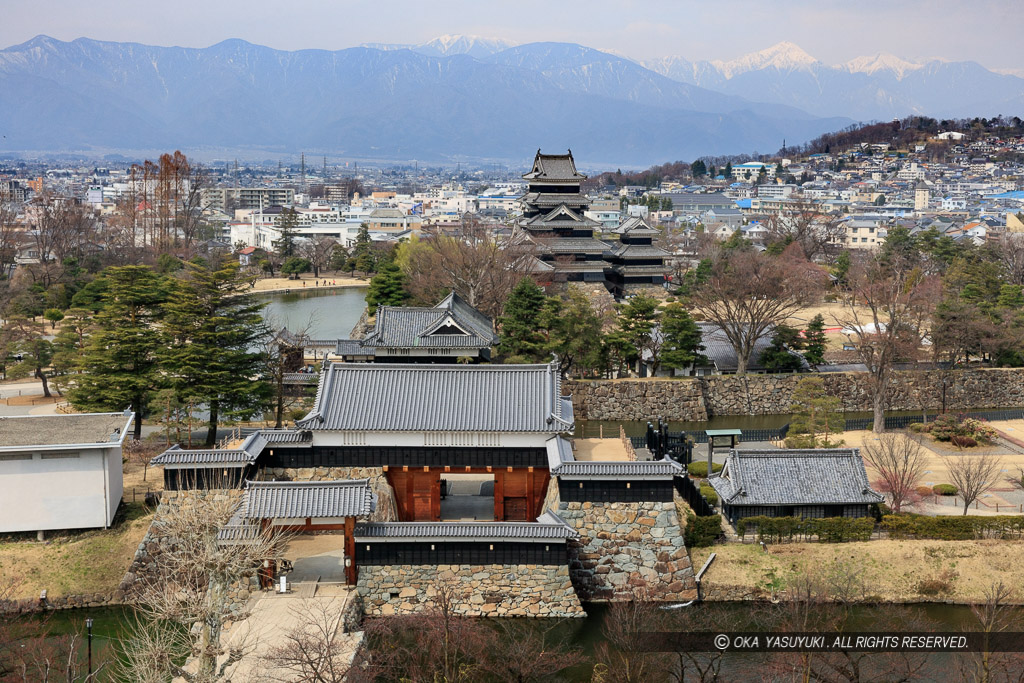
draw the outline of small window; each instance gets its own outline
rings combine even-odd
[[[41,457],[43,460],[52,459],[64,459],[79,458],[79,452],[63,451],[52,453],[43,453]]]
[[[8,461],[31,460],[33,457],[31,453],[10,453],[6,454],[0,454],[0,462],[4,461]]]

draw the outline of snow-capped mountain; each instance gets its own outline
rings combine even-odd
[[[915,114],[937,117],[988,116],[1024,110],[1024,79],[1016,75],[991,71],[973,62],[953,62],[938,60],[917,63],[888,54],[859,57],[839,65],[826,65],[791,42],[784,42],[732,60],[691,61],[681,57],[667,57],[643,62],[644,66],[677,81],[755,100],[795,106],[820,116],[840,114],[862,120],[881,120]]]
[[[467,55],[478,58],[485,57],[509,48],[515,46],[513,42],[495,38],[489,38],[471,35],[446,34],[420,44],[362,43],[360,47],[389,51],[395,50],[406,49],[426,55],[435,56]]]

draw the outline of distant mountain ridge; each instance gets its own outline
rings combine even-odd
[[[844,115],[860,120],[884,120],[918,113],[942,119],[1024,113],[1024,78],[987,69],[974,62],[931,61],[916,63],[888,54],[859,57],[839,65],[825,65],[793,43],[782,42],[764,50],[726,61],[691,61],[682,57],[667,57],[641,62],[647,68],[680,82],[761,101],[795,106],[818,116]]]
[[[779,149],[783,140],[798,142],[847,125],[851,119],[815,117],[788,105],[762,103],[673,80],[626,59],[573,44],[539,43],[504,48],[498,43],[452,37],[412,49],[278,50],[230,39],[206,48],[161,47],[83,39],[66,42],[43,36],[0,51],[0,142],[0,150],[64,151],[214,148],[336,154],[355,158],[440,160],[458,158],[524,160],[537,148],[575,150],[578,158],[594,163],[648,164],[659,160]]]

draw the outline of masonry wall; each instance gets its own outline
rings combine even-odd
[[[439,586],[450,586],[453,591],[455,611],[466,616],[510,617],[581,617],[585,614],[571,583],[567,566],[563,565],[399,565],[360,567],[357,589],[363,601],[364,615],[379,616],[414,613],[434,604]]]
[[[800,379],[810,375],[777,375],[713,376],[696,378],[568,381],[563,384],[565,393],[571,394],[577,419],[593,420],[647,420],[659,417],[679,421],[703,421],[715,415],[756,415],[789,413],[793,390]],[[949,371],[934,370],[897,372],[888,393],[888,410],[941,410],[944,396],[946,409],[959,410],[1024,406],[1024,369],[970,369]],[[827,394],[841,398],[843,410],[848,412],[872,410],[867,373],[820,373]]]

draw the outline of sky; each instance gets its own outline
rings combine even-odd
[[[335,50],[370,42],[421,43],[443,34],[463,34],[506,39],[518,43],[541,41],[573,42],[639,59],[679,55],[692,60],[731,59],[788,40],[823,62],[836,65],[858,56],[886,53],[917,61],[934,58],[975,61],[991,69],[1020,71],[1024,66],[1024,0],[597,0],[372,0],[179,0],[158,3],[116,0],[4,0],[0,15],[0,48],[22,43],[41,33],[64,41],[80,37],[168,46],[205,47],[233,37],[284,50],[313,48]]]

